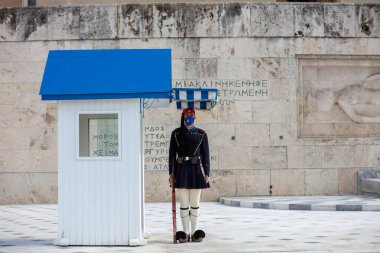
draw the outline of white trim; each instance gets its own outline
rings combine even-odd
[[[22,7],[27,7],[28,5],[28,0],[22,0]]]
[[[121,119],[121,112],[119,111],[106,111],[102,110],[100,111],[96,111],[90,110],[92,111],[76,111],[76,117],[75,121],[76,127],[75,136],[76,140],[76,159],[79,160],[95,160],[93,161],[100,160],[122,160],[122,149],[121,126],[122,128]],[[79,154],[80,150],[79,145],[79,115],[81,114],[117,114],[118,116],[118,156],[106,157],[108,156],[90,157],[80,157]]]

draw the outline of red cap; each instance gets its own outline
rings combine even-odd
[[[186,114],[192,113],[195,114],[195,110],[191,108],[187,108],[182,110],[184,111],[181,113]]]

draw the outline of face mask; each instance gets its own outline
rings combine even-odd
[[[189,126],[194,124],[194,117],[186,117],[184,121],[185,125]]]

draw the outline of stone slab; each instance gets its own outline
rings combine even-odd
[[[217,69],[219,65],[216,59],[196,59],[192,58],[194,59],[184,59],[184,72],[183,74],[185,79],[199,79],[216,78],[217,76]]]
[[[48,9],[48,40],[63,40],[80,39],[80,7],[68,7],[54,7]]]
[[[16,12],[16,32],[18,41],[35,40],[48,40],[48,8],[18,8]]]
[[[13,172],[14,170],[14,166],[13,151],[11,150],[1,150],[0,153],[0,173],[5,172]]]
[[[295,35],[297,36],[320,37],[324,36],[324,5],[316,4],[309,4],[307,5],[294,5],[294,23]]]
[[[257,147],[252,147],[252,152],[253,156],[252,167],[255,169],[265,170],[276,169],[283,169],[287,167],[287,162],[286,147],[275,147],[277,146],[265,147],[259,146]],[[236,160],[239,161],[241,160]]]
[[[179,8],[177,4],[172,4],[166,3],[168,4],[155,4],[153,7],[153,37],[165,37],[163,38],[172,37],[184,37],[185,31],[185,25],[183,22],[179,22],[183,19],[183,13],[179,11]]]
[[[324,5],[324,37],[355,37],[355,5]]]
[[[320,147],[316,146],[288,146],[287,149],[288,163],[288,167],[291,168],[316,168],[321,167],[322,163],[322,155]]]
[[[152,27],[153,23],[153,5],[128,4],[130,5],[122,5],[118,6],[118,38],[148,38],[152,36],[153,31]]]
[[[359,37],[379,37],[380,35],[380,20],[379,16],[380,10],[380,6],[378,5],[356,5],[355,7],[356,23],[356,33],[355,35]]]
[[[240,170],[236,172],[237,176],[236,195],[239,196],[264,196],[269,195],[270,175],[270,170]],[[225,196],[220,194],[219,196]]]
[[[269,124],[237,124],[236,127],[236,145],[239,146],[269,146],[270,144]]]
[[[251,6],[251,35],[259,37],[265,36],[272,37],[282,36],[289,37],[294,35],[294,16],[293,5],[272,5],[256,4]]]
[[[354,161],[355,156],[354,151],[354,147],[352,146],[323,146],[325,147],[321,147],[322,157],[322,168],[330,168],[345,167],[349,168],[350,167],[354,167],[355,162]]]
[[[16,31],[16,17],[17,9],[13,8],[8,8],[10,9],[0,9],[0,41],[15,41],[17,40]]]
[[[305,169],[305,195],[338,195],[338,169]]]
[[[117,6],[80,6],[80,39],[113,39],[117,38]]]
[[[249,170],[253,168],[252,166],[253,162],[252,151],[252,147],[231,147],[224,146],[220,147],[219,148],[219,159],[218,166],[219,164],[219,169],[226,170]]]
[[[14,172],[42,172],[46,171],[46,151],[42,150],[16,150],[13,152],[14,164]]]
[[[283,169],[277,170],[271,170],[271,184],[272,188],[271,189],[273,196],[279,196],[283,195],[292,196],[296,195],[300,196],[305,194],[305,173],[304,169]]]
[[[219,17],[220,36],[225,37],[238,37],[249,36],[251,31],[250,20],[251,19],[250,14],[250,4],[234,3],[227,3],[220,7],[221,11],[220,18]]]
[[[220,8],[222,8],[222,4],[209,4],[205,3],[201,5],[197,4],[179,4],[178,7],[179,11],[182,15],[180,17],[179,23],[184,23],[184,37],[219,37],[219,32]]]

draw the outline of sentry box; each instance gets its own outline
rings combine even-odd
[[[129,245],[133,246],[146,244],[144,237],[144,187],[142,129],[142,121],[144,106],[151,103],[147,101],[169,101],[171,97],[171,49],[125,49],[121,50],[66,50],[49,52],[40,92],[42,100],[58,100],[58,191],[59,237],[54,244],[65,246],[70,245]]]

